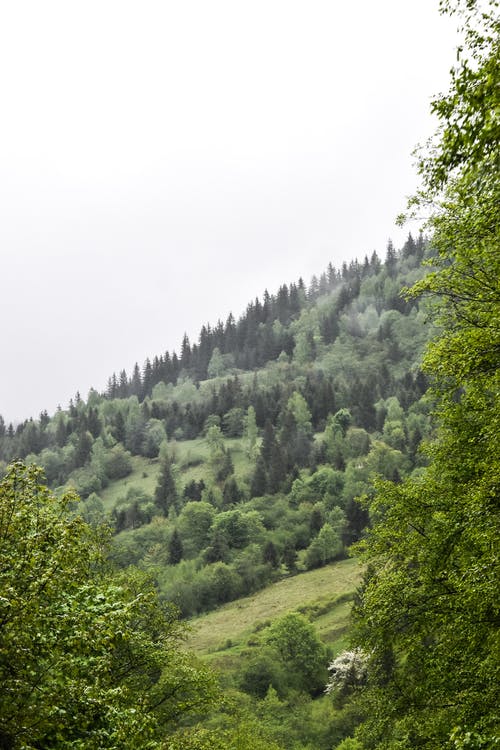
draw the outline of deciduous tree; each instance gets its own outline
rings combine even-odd
[[[436,99],[433,108],[442,122],[438,137],[419,163],[425,186],[414,202],[432,211],[429,223],[437,255],[432,262],[436,268],[414,287],[414,294],[427,294],[436,300],[433,317],[439,321],[442,333],[429,348],[425,360],[437,404],[438,436],[429,450],[430,465],[418,478],[399,484],[381,483],[370,508],[374,525],[363,548],[370,565],[356,613],[359,643],[369,654],[366,720],[359,734],[366,748],[494,748],[500,741],[498,717],[499,689],[500,610],[498,602],[500,518],[499,511],[500,465],[498,454],[500,421],[500,128],[498,119],[500,82],[500,25],[497,2],[442,2],[445,12],[458,13],[465,27],[465,44],[453,73],[450,92]]]
[[[76,500],[71,493],[59,500],[41,482],[41,470],[18,463],[11,465],[0,485],[0,743],[5,749],[50,748],[56,750],[69,747],[88,750],[156,748],[186,711],[209,705],[217,694],[210,674],[181,652],[178,643],[183,631],[173,612],[160,606],[152,585],[142,574],[130,572],[114,577],[106,566],[103,534],[86,524],[80,516],[66,513],[68,504]]]

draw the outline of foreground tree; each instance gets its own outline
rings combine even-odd
[[[211,674],[193,664],[191,658],[179,651],[182,629],[171,609],[161,607],[151,583],[139,573],[127,572],[127,576],[112,576],[105,563],[105,538],[78,517],[68,515],[67,508],[77,499],[70,493],[59,501],[41,482],[40,470],[17,463],[11,466],[0,486],[0,746],[6,750],[72,748],[158,748],[161,738],[174,728],[178,717],[191,708],[199,709],[211,703],[216,693]]]
[[[500,743],[499,713],[500,697],[500,610],[498,594],[500,575],[499,455],[500,419],[500,129],[498,120],[500,81],[500,27],[497,2],[482,4],[470,0],[454,3],[442,2],[443,11],[460,14],[466,30],[465,43],[449,94],[436,100],[434,107],[442,125],[438,139],[420,162],[425,187],[414,202],[431,210],[430,226],[437,255],[434,270],[412,290],[416,294],[428,294],[437,300],[434,316],[442,326],[440,337],[429,347],[425,360],[437,405],[438,434],[429,450],[430,466],[417,478],[400,484],[382,483],[369,507],[374,524],[362,548],[370,565],[355,614],[358,644],[371,655],[368,666],[368,686],[363,695],[366,719],[358,734],[365,748],[496,748]]]

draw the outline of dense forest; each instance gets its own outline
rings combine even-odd
[[[106,393],[91,392],[87,400],[77,396],[68,409],[1,430],[0,457],[6,462],[17,458],[42,467],[50,488],[74,487],[84,502],[79,509],[86,520],[95,523],[110,517],[115,530],[112,557],[121,568],[133,564],[154,572],[163,599],[175,602],[186,617],[262,587],[287,570],[309,569],[343,556],[349,544],[358,539],[369,517],[354,499],[370,489],[374,473],[397,482],[425,462],[417,448],[431,428],[425,378],[418,365],[423,347],[432,330],[418,302],[405,300],[399,292],[423,276],[421,261],[433,255],[428,242],[410,236],[399,252],[389,242],[383,262],[376,254],[336,271],[332,266],[306,288],[300,280],[252,302],[236,324],[230,315],[225,325],[201,329],[198,345],[191,346],[184,337],[180,356],[166,354],[135,368],[132,378],[111,376]],[[128,479],[138,464],[155,484]],[[251,369],[236,366],[251,362]]]
[[[325,271],[306,284],[300,279],[252,301],[241,316],[202,327],[196,344],[184,336],[179,352],[157,354],[131,373],[111,374],[106,391],[74,396],[68,407],[15,426],[0,419],[0,549],[2,564],[0,572],[0,748],[100,748],[362,750],[495,748],[499,743],[498,486],[500,303],[498,100],[499,25],[494,2],[482,10],[473,2],[442,3],[442,10],[460,17],[466,40],[448,92],[432,104],[442,126],[434,143],[419,153],[422,190],[410,203],[408,215],[427,213],[426,227],[397,250],[390,241],[384,252]],[[240,643],[234,632],[201,660],[183,646],[186,619],[202,623],[219,608],[265,591],[276,592],[286,583],[306,598],[277,617],[258,621]],[[343,574],[350,585],[314,603],[307,587],[319,586],[324,570],[332,592]],[[350,625],[341,617],[353,605]]]

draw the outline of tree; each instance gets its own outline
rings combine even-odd
[[[190,501],[184,506],[178,518],[178,526],[181,534],[184,541],[184,545],[186,556],[194,555],[201,551],[209,543],[209,534],[215,513],[213,506],[206,502],[202,501]]]
[[[159,453],[161,444],[167,439],[167,437],[163,423],[157,419],[150,419],[145,426],[144,432],[143,443],[141,448],[143,456],[144,455],[151,458],[156,458]]]
[[[224,358],[220,351],[219,347],[215,347],[212,353],[212,355],[207,369],[208,377],[211,378],[219,377],[223,375],[226,369]]]
[[[466,33],[449,93],[436,99],[433,107],[442,124],[436,140],[419,161],[424,188],[412,203],[432,209],[428,227],[433,231],[434,270],[413,288],[413,294],[429,294],[435,301],[433,315],[443,331],[427,351],[424,368],[430,373],[439,431],[429,451],[430,464],[419,476],[399,484],[381,483],[369,508],[374,524],[362,548],[370,565],[355,612],[358,644],[370,654],[364,703],[367,717],[358,734],[365,748],[492,748],[498,746],[498,687],[499,615],[498,600],[500,520],[498,515],[500,395],[500,137],[498,120],[500,27],[496,2],[480,4],[474,0],[443,2],[442,9],[463,18]]]
[[[223,728],[216,729],[197,727],[181,730],[165,745],[164,750],[282,750],[282,745],[278,745],[273,739],[265,726],[254,718],[236,716],[231,712],[227,726]],[[353,746],[353,750],[358,749]]]
[[[224,433],[229,437],[239,437],[243,434],[245,415],[244,410],[239,407],[233,407],[223,416],[223,425]]]
[[[122,478],[131,473],[132,469],[131,455],[125,450],[121,444],[118,444],[110,449],[105,456],[104,463],[106,476],[110,479],[117,479]]]
[[[79,434],[74,456],[75,467],[83,467],[84,465],[89,459],[92,447],[93,441],[91,433],[85,430],[81,430]]]
[[[177,509],[178,501],[178,496],[176,484],[171,462],[169,457],[165,456],[161,467],[155,491],[154,500],[155,504],[164,515],[167,516],[171,508]]]
[[[70,515],[67,507],[78,499],[71,493],[57,499],[42,483],[40,469],[12,463],[0,485],[0,685],[0,743],[3,748],[82,748],[88,749],[159,747],[160,740],[175,727],[177,717],[191,708],[198,709],[211,703],[216,694],[212,677],[178,649],[183,630],[170,609],[160,606],[152,585],[144,575],[128,570],[126,575],[112,575],[106,566],[104,534],[85,523],[80,515]]]
[[[294,464],[303,465],[307,464],[312,444],[312,432],[311,415],[305,399],[301,394],[295,391],[289,399],[286,408],[281,416],[281,421],[282,425],[280,433],[280,443],[281,449],[285,448],[289,467]]]
[[[125,421],[123,415],[121,411],[117,411],[112,424],[111,431],[113,436],[118,443],[124,443],[126,438],[126,430]],[[59,420],[59,424],[64,424],[62,420]]]
[[[347,692],[354,687],[364,682],[366,678],[368,656],[358,648],[351,651],[342,651],[330,664],[328,668],[330,673],[330,677],[325,689],[325,693],[331,693],[336,691]]]
[[[271,449],[269,470],[268,479],[268,489],[271,494],[279,492],[282,486],[287,474],[285,457],[279,443],[275,442]]]
[[[262,558],[264,562],[269,564],[273,568],[278,568],[280,563],[279,553],[275,545],[272,540],[268,540],[264,546],[262,552]]]
[[[201,501],[202,495],[205,488],[205,483],[203,479],[198,481],[192,480],[185,485],[183,492],[183,497],[192,501]]]
[[[183,547],[181,539],[177,529],[174,529],[168,545],[168,557],[170,565],[176,565],[182,560],[183,556]]]
[[[267,487],[267,476],[266,469],[263,458],[259,455],[256,462],[255,470],[252,476],[250,491],[251,497],[259,497],[265,494]]]
[[[256,542],[260,541],[263,531],[262,523],[258,513],[255,511],[242,512],[237,509],[224,511],[220,513],[215,517],[213,525],[213,538],[216,539],[221,532],[230,548],[241,549],[245,547],[251,542]]]
[[[297,563],[298,555],[296,550],[292,542],[288,541],[285,545],[283,551],[283,561],[288,570],[288,572],[292,574],[297,572]]]
[[[242,497],[242,493],[233,474],[225,482],[223,490],[223,507],[228,508],[232,506],[237,505],[240,501]]]
[[[230,452],[226,448],[224,444],[224,438],[219,425],[213,424],[208,429],[206,435],[206,440],[209,447],[210,459],[210,464],[215,480],[221,482],[233,473],[234,469]]]
[[[325,683],[326,667],[326,650],[316,634],[313,626],[303,615],[296,613],[289,613],[272,624],[267,641],[276,651],[280,662],[288,670],[290,682],[297,688],[313,694],[323,689]]]
[[[286,672],[283,665],[276,659],[276,655],[272,648],[266,647],[259,649],[257,653],[245,666],[241,674],[240,681],[240,686],[242,690],[260,699],[264,699],[270,688],[271,687],[283,695],[285,693],[286,677]]]
[[[307,550],[305,560],[306,567],[309,569],[320,567],[339,556],[343,549],[341,532],[333,528],[329,523],[325,523],[322,527],[317,537],[311,543]]]
[[[245,450],[248,457],[251,461],[255,460],[257,449],[257,441],[258,431],[256,421],[256,413],[253,406],[249,406],[247,412],[245,420],[245,429],[244,433],[245,441]]]

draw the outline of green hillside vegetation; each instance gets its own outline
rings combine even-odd
[[[434,142],[420,152],[421,192],[410,201],[409,212],[428,215],[429,242],[421,232],[396,250],[390,241],[384,253],[327,269],[307,285],[300,279],[252,301],[240,317],[202,327],[196,344],[184,336],[179,353],[167,352],[110,378],[106,392],[75,396],[68,408],[13,426],[0,419],[0,603],[0,744],[5,750],[143,748],[167,750],[492,750],[499,747],[499,485],[500,366],[499,23],[496,2],[442,1],[441,10],[459,17],[465,38],[449,91],[432,104],[441,126]],[[188,642],[201,659],[182,650],[183,619],[193,622]],[[209,665],[221,670],[219,686]]]
[[[373,524],[358,548],[369,566],[354,612],[354,645],[358,646],[356,680],[352,680],[355,659],[351,657],[351,680],[359,689],[351,699],[363,713],[354,741],[360,748],[390,750],[412,748],[497,748],[500,743],[500,618],[498,588],[500,577],[499,453],[500,401],[500,79],[500,20],[497,3],[443,3],[444,9],[458,13],[464,38],[449,92],[434,101],[433,108],[442,125],[437,137],[419,156],[423,188],[410,207],[431,211],[429,223],[437,253],[435,270],[415,285],[412,294],[428,295],[435,300],[432,314],[441,326],[440,336],[428,346],[423,366],[431,379],[438,428],[427,450],[429,464],[422,472],[399,483],[378,482],[376,494],[366,500]],[[341,668],[329,681],[332,694],[346,687]]]
[[[174,601],[186,618],[256,591],[285,576],[322,566],[345,556],[347,547],[361,535],[369,517],[354,498],[371,490],[373,475],[398,480],[421,468],[425,462],[417,447],[432,430],[427,384],[418,364],[424,345],[432,330],[418,301],[407,302],[399,295],[403,287],[423,277],[422,258],[433,256],[428,242],[410,237],[399,252],[389,242],[383,262],[376,254],[336,270],[331,266],[307,287],[301,280],[251,303],[242,317],[201,331],[197,346],[183,340],[180,354],[158,356],[129,378],[123,372],[102,395],[92,390],[85,402],[78,394],[66,410],[25,422],[15,429],[0,422],[0,457],[5,461],[19,459],[42,466],[49,485],[57,492],[73,486],[84,502],[74,510],[91,523],[111,522],[115,534],[111,555],[118,567],[138,566],[155,577],[163,601]]]
[[[16,457],[42,466],[49,484],[58,496],[73,485],[83,501],[69,503],[68,510],[97,529],[105,522],[113,531],[107,559],[127,577],[137,568],[154,582],[161,608],[176,604],[183,619],[205,615],[213,642],[209,649],[197,649],[195,635],[187,643],[220,674],[226,697],[216,710],[216,695],[206,699],[214,707],[209,721],[182,732],[171,723],[179,748],[211,746],[231,747],[232,735],[250,738],[248,746],[310,748],[329,750],[355,729],[360,711],[335,705],[324,693],[328,662],[348,644],[348,620],[359,573],[357,562],[346,559],[348,547],[362,537],[370,516],[355,499],[363,493],[371,494],[374,475],[397,481],[423,470],[427,459],[418,451],[422,439],[432,434],[431,402],[419,363],[424,344],[433,331],[419,302],[406,303],[398,294],[404,286],[424,277],[421,260],[433,254],[428,242],[410,237],[400,252],[389,245],[383,262],[376,256],[324,274],[296,297],[282,288],[275,298],[266,294],[264,305],[252,303],[241,320],[247,328],[257,309],[262,319],[254,328],[253,345],[227,351],[232,331],[223,329],[209,361],[209,376],[199,380],[185,340],[177,380],[152,382],[148,365],[134,378],[136,393],[91,392],[86,401],[77,395],[68,408],[12,428],[0,425],[0,454],[5,462]],[[256,366],[249,370],[236,366],[245,351]]]
[[[280,581],[253,595],[224,605],[217,610],[193,619],[190,623],[192,629],[186,644],[204,661],[220,673],[225,694],[231,697],[232,718],[250,713],[258,717],[259,725],[265,728],[269,742],[274,741],[286,748],[330,748],[351,730],[354,718],[336,705],[323,693],[327,662],[347,647],[351,608],[361,576],[361,568],[357,561],[350,559]],[[224,710],[212,717],[211,726],[225,727],[229,719]],[[317,659],[313,681],[306,668],[308,658]]]
[[[349,602],[353,599],[362,571],[357,560],[349,559],[300,575],[284,579],[251,596],[224,605],[213,612],[194,618],[190,621],[191,631],[186,642],[197,655],[217,658],[219,652],[242,647],[254,633],[261,631],[274,620],[290,611],[297,611],[311,618],[320,637],[328,645],[333,646],[339,636],[345,635],[346,621],[346,611],[350,610]]]

